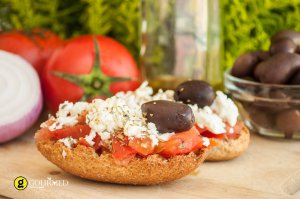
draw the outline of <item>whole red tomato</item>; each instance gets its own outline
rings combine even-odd
[[[97,97],[107,97],[120,91],[134,90],[140,85],[140,74],[137,66],[133,58],[127,49],[122,45],[113,39],[103,36],[84,35],[69,40],[62,46],[56,50],[48,61],[43,72],[42,81],[46,103],[53,112],[57,111],[59,104],[66,100],[74,102],[81,100],[85,100]]]
[[[62,44],[62,40],[58,36],[52,32],[48,30],[40,29],[34,29],[29,31],[19,31],[5,32],[0,34],[0,49],[14,53],[19,55],[25,59],[34,66],[39,75],[40,75],[45,64],[47,60],[53,52],[55,48]]]

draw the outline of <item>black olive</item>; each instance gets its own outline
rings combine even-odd
[[[297,46],[293,41],[293,40],[286,38],[282,38],[271,44],[270,49],[270,54],[273,55],[274,55],[281,52],[295,53],[297,50]]]
[[[264,128],[269,128],[273,127],[274,123],[273,119],[273,115],[266,111],[258,109],[260,108],[255,108],[255,106],[251,106],[251,107],[249,110],[248,108],[249,116],[251,119],[255,124]]]
[[[206,82],[204,81],[196,80],[192,80],[190,81],[186,81],[181,84],[175,89],[174,98],[177,101],[181,101],[186,104],[196,104],[201,108],[205,106],[211,105],[215,97],[214,91],[212,86]]]
[[[248,52],[243,54],[238,57],[234,63],[233,67],[231,70],[231,74],[236,77],[241,77],[241,78],[249,76],[249,77],[253,77],[253,73],[254,71],[256,66],[261,62],[269,58],[269,53],[264,51],[251,51],[253,52]]]
[[[292,77],[289,82],[291,84],[296,85],[300,85],[300,71],[297,71]]]
[[[157,129],[160,133],[173,132],[180,132],[188,130],[194,125],[195,119],[191,108],[187,105],[180,103],[164,100],[155,100],[157,101],[152,101],[145,103],[141,106],[142,112],[148,123],[154,123]]]
[[[291,110],[286,110],[278,114],[276,120],[276,124],[277,128],[285,133],[287,139],[288,138],[292,138],[294,132],[296,132],[300,130],[300,111],[297,109],[289,109]]]

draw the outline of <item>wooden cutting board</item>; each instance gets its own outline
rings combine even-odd
[[[86,180],[67,174],[44,158],[36,149],[33,139],[34,131],[38,128],[36,126],[18,139],[5,144],[0,145],[0,157],[1,161],[0,172],[0,197],[9,198],[26,198],[30,199],[41,198],[47,198],[51,199],[58,198],[134,198],[142,199],[153,198],[172,198],[186,199],[191,198],[224,199],[241,198],[245,199],[262,198],[278,199],[282,198],[293,199],[300,199],[300,141],[272,140],[252,134],[250,146],[247,152],[240,157],[231,161],[212,163],[205,163],[190,175],[171,183],[154,186],[133,186],[102,183]],[[61,186],[51,185],[51,183],[43,188],[37,188],[30,185],[24,190],[20,191],[16,190],[13,185],[13,180],[19,176],[23,176],[28,180],[37,183],[41,181],[59,180]]]

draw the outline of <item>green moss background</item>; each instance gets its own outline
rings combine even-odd
[[[138,60],[139,52],[139,34],[138,32],[140,0],[37,0],[0,0],[0,29],[5,30],[14,28],[21,29],[29,29],[35,27],[42,27],[49,28],[64,38],[69,38],[81,34],[92,33],[106,35],[113,37],[125,45]],[[287,29],[292,29],[300,31],[300,0],[220,0],[222,5],[222,23],[224,43],[224,67],[230,67],[237,56],[243,52],[256,49],[268,49],[270,36],[278,30]]]

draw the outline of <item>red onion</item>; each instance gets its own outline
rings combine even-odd
[[[29,63],[22,58],[14,54],[0,50],[0,143],[8,141],[22,134],[30,127],[34,124],[42,110],[42,95],[40,83],[37,73]]]

